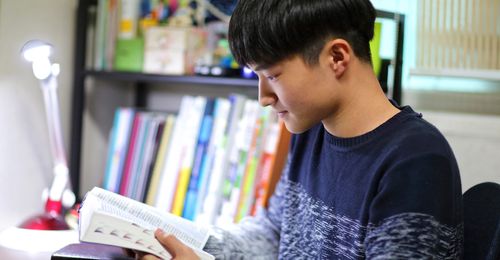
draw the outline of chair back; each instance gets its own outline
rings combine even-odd
[[[500,184],[491,182],[485,182],[476,185],[467,190],[463,195],[464,219],[464,260],[473,259],[500,260]]]

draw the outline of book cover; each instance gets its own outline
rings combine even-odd
[[[168,213],[162,212],[155,208],[106,190],[96,187],[87,193],[79,211],[80,213],[80,219],[78,228],[80,241],[111,245],[142,251],[155,255],[163,259],[171,259],[172,257],[154,237],[154,232],[158,227],[168,234],[173,234],[186,245],[192,248],[195,253],[202,259],[214,259],[214,257],[202,250],[207,241],[209,236],[209,229]]]
[[[108,150],[108,156],[103,183],[103,188],[114,192],[118,192],[121,179],[121,176],[125,162],[130,135],[135,112],[132,108],[116,108],[114,119],[110,137],[110,142]]]
[[[117,39],[114,60],[114,71],[121,71],[142,72],[144,55],[144,42],[143,38],[133,38],[129,39]]]
[[[176,215],[181,216],[183,210],[186,193],[191,175],[196,146],[198,138],[203,115],[207,101],[207,98],[202,96],[197,96],[193,104],[190,108],[190,112],[188,116],[187,125],[183,132],[185,136],[183,137],[185,141],[182,148],[183,150],[183,156],[173,203],[171,212]]]
[[[137,173],[139,173],[136,185],[134,188],[135,189],[135,193],[133,198],[139,201],[144,201],[146,190],[150,179],[151,173],[151,166],[154,162],[154,157],[157,151],[159,139],[162,133],[165,121],[166,115],[161,113],[152,113],[152,116],[148,123],[149,123],[148,133],[146,135],[146,140],[144,146],[144,154],[142,160],[143,162]]]
[[[135,112],[134,117],[128,147],[124,166],[122,176],[120,183],[119,194],[126,195],[128,194],[128,189],[132,178],[133,172],[133,161],[136,155],[136,148],[138,141],[139,130],[142,124],[141,119],[140,112]]]
[[[108,17],[108,12],[109,0],[99,0],[97,9],[95,45],[95,51],[94,62],[93,66],[95,70],[102,70],[104,67],[104,62],[106,41]]]
[[[186,193],[182,215],[185,219],[193,220],[194,211],[195,211],[197,195],[198,191],[198,185],[202,164],[206,154],[209,140],[212,131],[214,111],[215,99],[211,98],[208,98],[206,104],[204,113],[202,119],[201,125],[199,131],[191,173]]]
[[[118,39],[132,39],[137,37],[138,29],[138,22],[140,14],[140,0],[119,0],[119,20]]]
[[[167,116],[164,128],[161,138],[160,143],[156,157],[154,165],[150,182],[147,191],[146,204],[153,206],[155,204],[155,200],[157,193],[162,170],[164,166],[166,157],[168,152],[168,146],[171,138],[172,130],[176,120],[176,116],[172,114]]]
[[[229,164],[230,148],[234,146],[239,119],[242,115],[245,102],[247,98],[241,95],[233,94],[229,96],[230,106],[230,110],[227,124],[224,132],[224,136],[216,148],[216,152],[211,172],[210,180],[207,189],[206,196],[201,207],[200,213],[196,217],[196,222],[214,224],[221,208],[222,202],[223,185],[229,170]]]
[[[138,131],[136,137],[135,143],[134,152],[132,156],[132,161],[130,167],[128,186],[126,189],[126,193],[122,194],[123,195],[131,198],[135,198],[137,190],[136,189],[140,174],[140,170],[143,166],[144,163],[145,147],[147,140],[147,133],[149,132],[151,117],[151,113],[148,111],[141,111],[137,113],[139,120],[139,124]]]
[[[249,213],[250,215],[254,215],[257,209],[257,205],[264,206],[263,200],[265,191],[268,189],[269,181],[271,177],[273,163],[274,163],[279,141],[281,129],[279,128],[284,127],[280,122],[276,113],[271,113],[269,119],[269,124],[267,132],[265,137],[265,141],[263,145],[263,149],[262,154],[260,158],[259,165],[257,171],[254,188],[253,195],[253,199],[250,206]]]
[[[107,29],[105,37],[104,65],[103,69],[108,71],[113,70],[116,42],[118,31],[119,16],[119,12],[118,8],[119,0],[109,0],[108,13]]]
[[[280,120],[279,124],[278,137],[273,160],[270,166],[270,172],[264,173],[261,179],[264,183],[262,185],[261,193],[263,193],[258,196],[259,200],[257,205],[267,208],[269,200],[273,193],[277,182],[279,181],[280,177],[287,160],[288,156],[291,134],[286,128],[284,122]]]
[[[246,168],[241,185],[241,190],[239,196],[237,209],[235,217],[235,222],[239,222],[243,217],[249,214],[254,195],[254,188],[258,165],[262,152],[262,146],[269,123],[269,118],[271,111],[271,107],[262,107],[258,110],[260,114],[253,129],[253,135],[247,158]]]
[[[176,191],[178,181],[178,177],[180,172],[182,159],[184,155],[183,147],[185,142],[184,137],[186,136],[184,132],[190,119],[189,118],[189,109],[193,106],[195,98],[187,95],[182,97],[182,99],[176,122],[173,129],[171,140],[169,144],[168,151],[165,161],[165,166],[162,170],[160,181],[155,201],[155,207],[156,207],[163,211],[170,212],[172,208],[173,201]]]
[[[228,99],[222,98],[217,98],[216,101],[214,111],[214,120],[212,132],[208,146],[206,155],[203,159],[200,171],[199,181],[197,187],[198,191],[194,200],[195,204],[194,208],[194,212],[192,212],[192,219],[195,219],[201,210],[204,201],[206,196],[207,190],[212,173],[213,166],[219,153],[220,154],[223,148],[224,134],[227,124],[231,105]]]
[[[245,103],[244,111],[239,120],[235,146],[232,147],[230,153],[230,165],[228,173],[223,186],[223,200],[221,212],[218,217],[217,224],[222,225],[233,223],[236,216],[243,180],[246,168],[247,168],[248,156],[254,132],[258,117],[259,105],[257,101],[248,99]]]

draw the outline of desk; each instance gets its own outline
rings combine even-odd
[[[113,246],[99,244],[89,243],[77,243],[68,245],[61,249],[55,252],[52,256],[51,260],[65,260],[88,259],[113,260],[133,260],[134,258],[127,256],[122,248]]]
[[[53,252],[31,252],[16,250],[0,246],[0,259],[17,260],[37,260],[50,259],[51,256]]]
[[[0,259],[6,259],[10,260],[21,259],[49,259],[53,252],[69,244],[78,242],[78,232],[74,230],[52,231],[23,229],[15,227],[10,227],[0,232]]]

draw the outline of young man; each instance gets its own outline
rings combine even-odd
[[[458,168],[452,151],[440,132],[409,107],[400,107],[386,98],[373,72],[370,60],[369,42],[373,35],[375,12],[369,0],[240,0],[230,21],[229,36],[231,48],[237,61],[252,68],[259,75],[259,101],[264,106],[271,106],[284,121],[288,130],[295,134],[292,139],[288,162],[268,209],[228,230],[217,229],[205,247],[206,251],[224,259],[412,259],[461,259],[463,238],[461,186]],[[177,258],[193,257],[192,252],[174,238],[158,233],[157,237]]]

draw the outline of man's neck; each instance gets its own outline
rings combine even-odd
[[[343,79],[345,84],[343,90],[347,91],[342,96],[343,101],[340,102],[338,109],[334,115],[322,121],[327,131],[331,134],[340,137],[355,137],[372,131],[397,114],[400,110],[392,105],[383,92],[377,79],[371,71],[362,71],[367,69],[371,70],[370,65],[357,70],[357,75],[346,75],[347,77]]]

